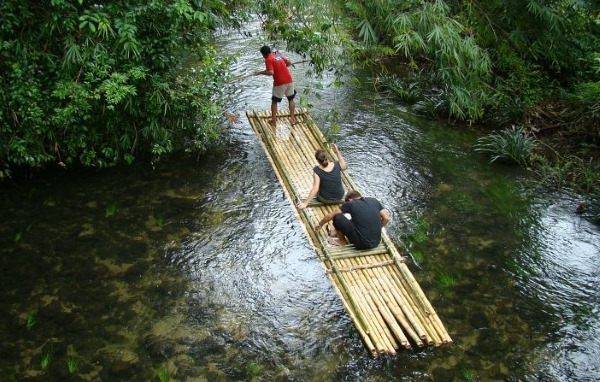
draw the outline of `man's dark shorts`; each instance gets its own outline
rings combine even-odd
[[[343,233],[354,246],[358,249],[367,249],[362,245],[361,238],[358,233],[355,227],[353,222],[344,216],[344,214],[338,213],[333,218],[333,224],[335,229]]]

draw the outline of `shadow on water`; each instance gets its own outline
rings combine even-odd
[[[600,230],[574,213],[577,196],[536,190],[517,169],[490,164],[470,151],[477,133],[417,117],[397,107],[392,100],[373,96],[366,75],[361,75],[365,85],[334,90],[302,75],[302,68],[294,69],[298,88],[319,89],[328,101],[317,104],[310,112],[322,128],[330,127],[330,107],[335,106],[341,114],[339,145],[349,162],[349,172],[365,194],[377,197],[393,214],[388,233],[401,246],[401,239],[411,252],[409,266],[455,341],[449,346],[400,352],[396,357],[370,358],[312,249],[243,114],[246,109],[268,109],[270,83],[255,76],[228,89],[232,112],[240,115],[239,123],[226,127],[228,135],[221,145],[197,164],[188,158],[174,158],[155,165],[94,172],[72,172],[24,183],[2,184],[0,235],[1,296],[0,315],[0,380],[149,381],[167,377],[180,381],[593,381],[600,376],[599,306]],[[257,52],[261,38],[223,33],[223,49],[239,53],[233,74],[243,74],[261,64]]]

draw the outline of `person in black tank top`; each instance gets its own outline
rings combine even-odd
[[[338,158],[338,161],[330,161],[326,151],[323,149],[318,149],[315,153],[315,158],[319,164],[313,168],[313,186],[308,196],[305,201],[297,204],[298,209],[306,208],[315,197],[322,203],[327,204],[336,204],[341,203],[344,193],[341,175],[341,171],[346,170],[347,165],[337,145],[331,144],[333,150]]]

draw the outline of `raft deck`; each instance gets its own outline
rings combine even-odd
[[[297,211],[295,204],[307,197],[312,187],[312,167],[317,164],[313,153],[319,148],[326,149],[332,158],[337,159],[335,153],[328,147],[324,136],[305,108],[296,111],[297,123],[291,127],[288,110],[279,110],[276,128],[269,124],[271,111],[247,111],[246,114],[271,164],[307,235],[364,343],[371,355],[384,354],[395,354],[399,348],[438,346],[452,341],[444,326],[385,230],[383,229],[382,241],[378,247],[368,250],[356,250],[353,246],[338,247],[327,244],[327,234],[324,229],[316,233],[313,228],[322,217],[337,207],[313,202],[305,210]],[[341,175],[345,190],[360,190],[345,170]]]

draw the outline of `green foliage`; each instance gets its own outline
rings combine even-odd
[[[536,174],[541,183],[545,185],[550,185],[559,189],[567,187],[575,191],[595,195],[600,194],[600,165],[591,159],[587,161],[573,155],[562,157],[558,155],[552,160],[547,156],[537,155],[533,157],[533,173]]]
[[[337,143],[339,140],[340,136],[339,134],[340,128],[339,124],[332,124],[331,126],[323,131],[324,139],[325,137],[325,142],[323,143]]]
[[[595,3],[566,0],[541,1],[537,0],[487,0],[475,2],[462,2],[447,0],[415,0],[399,2],[395,0],[365,1],[261,0],[257,6],[271,39],[288,42],[288,48],[304,55],[311,55],[316,74],[330,68],[339,76],[360,65],[368,65],[385,73],[388,66],[401,61],[407,71],[418,74],[425,101],[422,108],[433,115],[445,115],[453,119],[472,121],[482,120],[503,127],[521,122],[528,110],[554,95],[559,87],[569,87],[580,82],[590,82],[594,86],[600,72],[597,57],[599,42],[597,15],[598,8]],[[390,82],[402,99],[416,97],[406,85]],[[597,113],[597,96],[590,99],[592,113]]]
[[[591,114],[590,117],[596,118],[600,118],[600,81],[598,82],[587,82],[576,85],[574,96],[573,97],[575,102],[581,107]]]
[[[474,147],[474,151],[481,153],[487,154],[491,156],[491,162],[498,161],[504,161],[510,163],[516,163],[522,165],[526,165],[529,161],[533,153],[539,146],[535,138],[526,134],[522,127],[514,127],[493,133],[487,136],[482,137],[478,139]]]
[[[383,91],[391,93],[401,101],[409,104],[413,104],[423,97],[422,93],[418,86],[419,82],[412,78],[406,79],[401,79],[395,75],[381,74],[376,80],[377,87]]]
[[[105,212],[105,217],[111,217],[115,215],[117,213],[118,209],[117,205],[116,203],[112,203],[106,207]]]
[[[459,278],[459,277],[443,271],[439,271],[438,274],[438,284],[440,288],[444,291],[446,291],[454,287],[458,284]]]
[[[123,162],[130,163],[138,156],[148,154],[159,157],[181,147],[191,150],[203,150],[218,137],[220,112],[219,95],[227,60],[218,56],[211,42],[212,31],[219,25],[235,20],[236,5],[246,6],[245,2],[230,3],[222,0],[164,2],[159,0],[97,3],[54,0],[45,5],[33,0],[22,1],[8,0],[0,4],[3,21],[0,27],[0,100],[5,107],[0,111],[0,163],[3,167],[19,165],[39,167],[51,162],[99,167],[107,167]]]
[[[40,365],[42,370],[45,371],[48,369],[53,359],[53,351],[54,350],[50,349],[43,352],[40,359]]]
[[[430,2],[421,2],[409,11],[400,13],[395,16],[393,27],[394,34],[393,43],[397,52],[416,65],[415,61],[417,57],[431,60],[432,66],[429,71],[432,83],[447,90],[442,93],[446,107],[444,108],[451,117],[464,120],[476,120],[482,117],[484,108],[488,103],[490,95],[485,85],[491,77],[492,66],[490,58],[486,52],[478,46],[476,40],[469,34],[469,30],[454,17],[448,4],[441,0]]]
[[[421,216],[416,216],[413,221],[409,229],[409,233],[406,238],[409,245],[414,244],[423,243],[428,240],[427,232],[429,228],[429,223],[426,219]]]
[[[261,0],[256,2],[256,10],[261,16],[262,25],[270,38],[275,41],[283,41],[287,43],[287,49],[306,57],[310,57],[311,65],[307,72],[309,74],[321,75],[326,71],[339,77],[348,72],[350,63],[348,52],[353,52],[356,46],[350,36],[345,22],[340,18],[338,4],[334,1],[286,0]]]
[[[473,381],[475,377],[475,375],[472,369],[469,367],[465,365],[461,365],[460,368],[460,374],[462,378],[462,380],[469,382]]]
[[[250,378],[254,378],[260,375],[262,368],[259,364],[255,362],[251,362],[250,364],[249,362],[247,373],[249,377]]]
[[[67,369],[69,373],[69,374],[73,374],[77,371],[79,366],[79,362],[76,356],[72,355],[67,357]]]
[[[37,322],[38,312],[38,310],[36,309],[28,312],[26,317],[25,322],[26,327],[28,330],[34,327]]]
[[[170,378],[169,372],[167,368],[163,366],[160,366],[156,371],[157,376],[160,382],[169,382]]]

